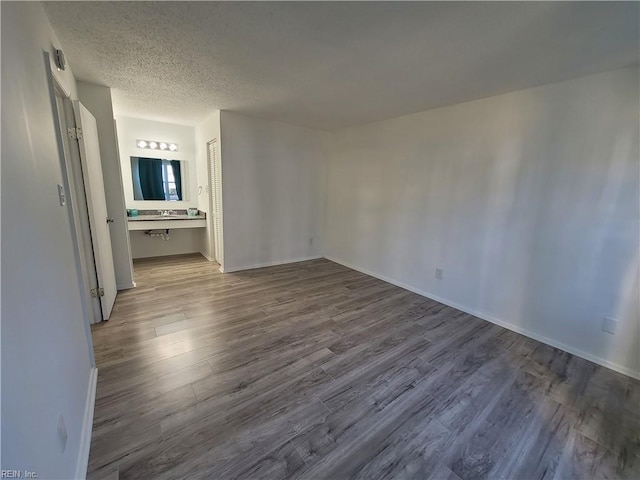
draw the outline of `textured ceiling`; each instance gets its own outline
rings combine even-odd
[[[77,79],[113,87],[115,114],[194,124],[216,109],[227,109],[295,124],[329,130],[394,117],[431,108],[548,83],[637,63],[639,55],[639,2],[468,2],[137,2],[45,2],[45,8]]]

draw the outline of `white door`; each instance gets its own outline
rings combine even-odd
[[[210,191],[209,194],[210,203],[211,231],[212,239],[211,244],[214,249],[214,259],[221,265],[223,265],[222,240],[222,214],[221,209],[222,205],[221,188],[221,164],[220,159],[217,154],[217,140],[215,139],[207,143],[207,149]]]
[[[92,114],[78,101],[73,101],[73,108],[75,117],[85,191],[89,216],[92,243],[94,255],[103,320],[109,319],[117,293],[109,225],[112,221],[108,216],[106,204],[96,121]]]
[[[82,293],[85,315],[91,324],[102,322],[102,311],[99,299],[91,297],[92,287],[97,286],[97,279],[89,222],[88,212],[78,143],[70,141],[76,136],[67,128],[75,125],[75,117],[73,111],[73,104],[64,90],[54,80],[55,96],[59,123],[61,142],[64,154],[64,167],[67,179],[67,196],[70,206],[78,266],[78,270],[81,277]]]

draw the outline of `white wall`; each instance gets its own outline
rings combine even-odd
[[[87,321],[83,317],[80,283],[74,252],[70,206],[61,207],[58,201],[57,184],[64,184],[60,147],[54,123],[54,108],[50,94],[49,73],[51,66],[45,63],[43,52],[52,52],[59,44],[39,3],[3,3],[1,7],[2,151],[2,228],[2,350],[2,469],[27,469],[36,472],[40,478],[75,478],[80,456],[82,428],[93,360],[93,355],[89,342]],[[69,437],[63,453],[58,441],[57,426],[60,415],[64,416]],[[75,84],[71,71],[55,73],[65,88],[76,98]]]
[[[187,228],[185,229],[172,229],[168,240],[166,242],[159,237],[149,237],[142,231],[131,231],[130,235],[133,259],[193,253],[201,252],[205,228]]]
[[[324,132],[255,118],[223,110],[220,114],[223,196],[224,236],[224,271],[233,271],[262,265],[283,263],[321,256],[323,205],[322,199],[325,179],[325,160],[328,135]]]
[[[194,127],[127,117],[117,117],[116,124],[126,208],[147,209],[184,209],[198,206],[197,191],[197,174]],[[187,174],[183,174],[183,193],[188,195],[185,200],[168,202],[160,201],[140,201],[134,200],[132,182],[130,156],[157,158],[173,160],[183,160],[187,162]],[[179,151],[173,152],[137,148],[136,143],[137,139],[166,141],[168,143],[177,143]]]
[[[117,289],[131,288],[134,284],[131,251],[128,234],[123,185],[121,178],[121,167],[116,136],[112,106],[111,88],[83,82],[77,82],[79,99],[94,116],[97,124],[107,207],[109,216],[115,220],[110,225],[111,246],[112,246]]]
[[[333,136],[333,147],[328,176],[325,256],[374,274],[531,335],[627,373],[639,375],[638,262],[639,228],[638,67],[609,72],[434,110],[338,132]],[[619,329],[616,336],[600,331],[604,316],[619,318]],[[434,278],[435,267],[445,270],[441,282]]]
[[[202,238],[202,244],[199,251],[205,256],[210,259],[214,259],[214,246],[212,232],[209,219],[210,211],[210,206],[209,197],[211,190],[209,179],[207,152],[207,143],[213,139],[217,139],[218,156],[221,154],[220,115],[220,111],[216,110],[213,114],[195,127],[196,157],[198,188],[198,208],[206,213],[208,218],[206,230]]]

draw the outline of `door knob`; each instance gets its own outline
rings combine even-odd
[[[106,222],[109,223],[114,223],[114,219],[111,217],[107,217]]]

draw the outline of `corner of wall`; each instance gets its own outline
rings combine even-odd
[[[80,450],[78,454],[75,476],[75,478],[86,478],[87,474],[93,424],[96,394],[97,390],[98,369],[94,367],[91,371],[89,379],[82,423],[80,442]]]

